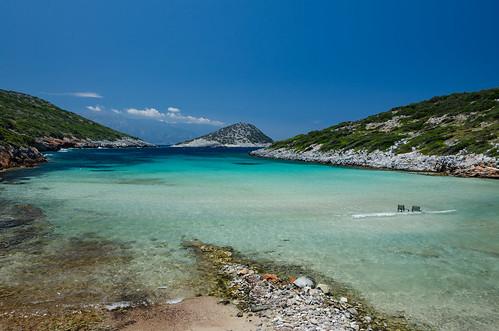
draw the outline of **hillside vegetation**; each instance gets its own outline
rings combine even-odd
[[[376,150],[385,151],[390,150],[398,154],[410,152],[415,150],[427,155],[447,155],[456,154],[460,152],[482,154],[497,157],[499,141],[498,137],[499,129],[499,88],[470,93],[458,93],[445,96],[434,97],[425,101],[394,108],[389,111],[370,116],[358,121],[344,122],[319,131],[314,131],[294,137],[290,139],[274,143],[271,148],[286,148],[298,151],[306,151],[320,144],[320,151],[343,150],[365,150],[371,152]]]
[[[228,147],[265,147],[270,145],[273,141],[273,140],[262,132],[262,131],[252,124],[246,123],[236,123],[220,129],[209,134],[174,145],[176,147],[219,147],[223,146]]]
[[[48,102],[42,99],[21,93],[3,90],[0,90],[0,144],[9,144],[15,146],[31,146],[37,138],[45,137],[49,137],[61,139],[66,137],[71,138],[99,140],[113,140],[129,136],[98,124],[73,113],[63,110]]]
[[[252,124],[246,123],[237,123],[232,125],[222,128],[214,132],[201,137],[208,140],[212,140],[220,142],[222,144],[236,144],[241,142],[262,143],[272,143],[273,140]]]

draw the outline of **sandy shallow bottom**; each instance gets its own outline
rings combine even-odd
[[[229,304],[227,305],[219,304],[219,299],[214,297],[199,297],[186,300],[179,304],[167,306],[160,306],[145,310],[134,310],[127,314],[127,319],[133,322],[122,328],[122,330],[131,331],[158,331],[162,330],[181,331],[189,330],[196,331],[209,331],[222,330],[245,331],[257,330],[260,323],[258,317],[237,317],[238,309],[233,305]]]
[[[291,269],[274,265],[265,265],[247,259],[229,247],[220,247],[203,243],[197,240],[183,244],[195,257],[207,291],[216,295],[174,300],[167,303],[152,303],[148,300],[112,302],[108,304],[72,305],[50,302],[39,302],[30,307],[18,307],[14,309],[0,309],[0,330],[92,330],[105,331],[128,330],[275,330],[283,331],[292,330],[306,331],[311,330],[357,331],[368,330],[396,330],[405,331],[421,329],[399,317],[387,316],[377,311],[347,290],[334,283],[319,284],[308,276],[297,279],[295,275],[309,274],[301,268]],[[309,282],[306,286],[303,282],[305,277]]]
[[[94,330],[109,331],[113,330],[140,331],[184,331],[188,330],[195,331],[227,330],[240,331],[258,330],[259,320],[256,316],[237,317],[238,310],[233,304],[220,304],[218,298],[212,297],[199,297],[188,299],[175,305],[156,305],[149,307],[142,307],[111,312],[105,312],[97,310],[78,310],[65,313],[61,310],[58,314],[36,315],[24,315],[27,317],[13,316],[0,316],[0,330],[5,331],[30,330]]]

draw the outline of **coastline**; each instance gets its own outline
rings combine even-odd
[[[48,151],[57,151],[64,148],[132,148],[153,147],[154,145],[135,138],[125,137],[114,140],[97,140],[70,138],[59,139],[50,137],[44,137],[36,140],[33,146],[16,146],[8,144],[4,145],[0,145],[0,172],[17,169],[33,167],[48,161],[42,153]]]
[[[229,247],[221,247],[194,240],[185,242],[183,246],[194,255],[205,287],[206,295],[163,303],[152,303],[147,300],[117,302],[79,306],[58,305],[38,306],[34,311],[26,308],[15,310],[11,308],[0,310],[0,329],[5,330],[32,329],[73,330],[165,330],[229,330],[237,331],[250,330],[268,331],[273,330],[395,330],[406,331],[420,329],[406,321],[403,316],[388,316],[378,312],[358,296],[337,284],[330,283],[326,284],[315,283],[312,276],[300,276],[308,273],[303,268],[278,266],[268,262],[263,263],[247,259]],[[303,283],[303,279],[309,279],[312,283]]]
[[[275,149],[269,148],[260,149],[250,152],[250,155],[254,157],[293,161],[353,167],[382,170],[394,170],[414,172],[425,174],[440,175],[449,175],[459,177],[473,177],[499,179],[499,159],[482,155],[469,154],[465,155],[430,156],[415,152],[400,154],[396,154],[390,151],[386,152],[376,151],[370,153],[363,151],[353,151],[355,150],[323,152],[319,150],[320,146],[317,146],[309,150],[301,152],[296,151],[285,148],[279,148]]]
[[[404,331],[420,330],[420,327],[408,321],[403,315],[391,316],[378,311],[362,298],[360,294],[346,286],[320,274],[315,273],[300,266],[280,265],[272,261],[257,261],[248,259],[230,247],[220,247],[195,240],[184,242],[184,246],[194,252],[199,267],[205,272],[205,277],[214,277],[215,288],[210,294],[220,297],[237,306],[241,312],[240,316],[250,317],[257,316],[260,320],[262,330],[396,330]]]

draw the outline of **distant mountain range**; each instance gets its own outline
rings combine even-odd
[[[0,169],[21,166],[33,165],[45,161],[44,156],[39,152],[49,150],[55,150],[65,147],[135,147],[148,146],[151,145],[139,139],[111,129],[73,113],[61,109],[45,100],[19,92],[0,90]]]
[[[464,176],[499,177],[498,161],[499,151],[499,87],[478,92],[453,94],[446,96],[434,97],[428,100],[399,107],[356,121],[344,122],[319,131],[314,131],[275,143],[267,149],[252,152],[256,156],[333,164],[418,171],[439,172]]]
[[[238,123],[222,128],[212,133],[174,145],[174,147],[265,147],[270,145],[274,141],[266,135],[254,125],[246,123]]]

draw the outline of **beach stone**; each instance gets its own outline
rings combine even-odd
[[[325,284],[318,284],[316,287],[316,288],[321,290],[324,294],[330,294],[331,292],[331,290],[329,286]]]
[[[349,307],[348,312],[353,315],[357,315],[358,313],[358,311],[354,308],[350,308]]]
[[[272,282],[277,282],[279,279],[277,275],[273,274],[264,274],[263,277],[264,280]]]
[[[348,303],[348,299],[345,297],[341,297],[340,299],[340,303]]]
[[[300,288],[308,287],[313,288],[315,287],[315,282],[312,278],[304,276],[302,276],[298,278],[292,283],[296,286]]]
[[[241,269],[236,273],[239,275],[245,275],[250,273],[249,269],[247,268],[243,268]]]
[[[252,312],[258,312],[269,309],[270,307],[267,305],[253,305],[249,307]]]

